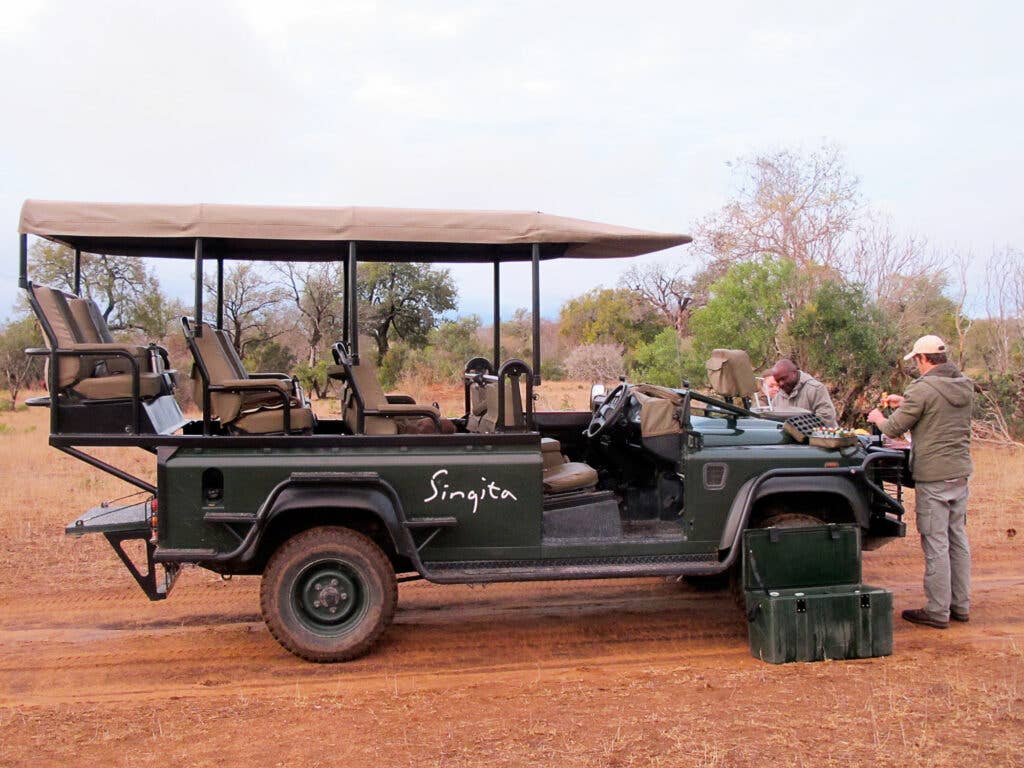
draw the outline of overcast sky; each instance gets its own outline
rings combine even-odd
[[[814,147],[825,138],[841,144],[868,200],[893,217],[899,230],[925,235],[938,247],[963,247],[984,258],[994,246],[1024,245],[1021,182],[1024,177],[1024,73],[1020,45],[1024,13],[1016,3],[688,3],[514,2],[410,3],[263,1],[217,2],[20,2],[4,3],[0,32],[0,179],[0,218],[8,235],[0,239],[0,317],[16,296],[18,214],[25,197],[136,202],[356,205],[537,210],[662,231],[689,231],[694,221],[721,205],[737,183],[727,162],[743,154],[786,147]],[[563,300],[597,284],[613,285],[629,263],[563,261],[542,266],[544,315],[553,316]],[[489,312],[489,269],[457,268],[463,311]],[[509,270],[504,301],[508,311],[529,303],[525,274]],[[160,274],[166,290],[188,296],[188,264]],[[654,258],[687,260],[685,246]]]

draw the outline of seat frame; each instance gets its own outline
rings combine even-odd
[[[441,418],[434,407],[409,408],[417,403],[407,395],[385,395],[389,405],[401,406],[401,409],[389,409],[387,405],[383,407],[367,408],[365,395],[362,391],[352,370],[354,366],[359,365],[358,357],[350,353],[347,344],[341,340],[332,345],[332,355],[336,364],[341,370],[331,374],[333,378],[339,379],[348,385],[356,403],[356,434],[365,434],[365,423],[367,415],[391,419],[402,417],[425,417],[431,420],[438,434],[442,433]]]
[[[50,358],[47,375],[48,400],[40,399],[38,404],[49,404],[51,409],[51,434],[62,433],[60,413],[62,400],[66,399],[68,403],[85,403],[100,411],[104,405],[113,405],[119,413],[126,400],[130,402],[130,420],[131,434],[142,434],[142,412],[141,379],[142,371],[137,353],[127,346],[113,342],[80,342],[81,332],[69,310],[64,316],[70,332],[76,339],[71,347],[63,347],[49,318],[36,297],[35,289],[46,287],[66,297],[63,291],[27,282],[25,288],[29,303],[47,341],[48,346],[25,349],[25,353],[30,356]],[[60,361],[64,358],[80,358],[84,357],[101,357],[127,360],[131,379],[131,394],[127,397],[96,399],[84,398],[73,390],[80,379],[62,387],[60,383]],[[170,367],[167,349],[155,344],[150,344],[144,348],[151,354],[158,354],[164,362],[163,383],[159,394],[149,399],[154,400],[171,395],[175,373]]]
[[[514,358],[503,363],[495,375],[493,366],[486,358],[479,357],[469,360],[463,373],[465,407],[467,424],[472,416],[471,391],[473,387],[497,386],[497,413],[494,431],[531,431],[535,430],[534,419],[534,377],[532,371],[524,361]],[[506,385],[511,378],[514,420],[512,425],[507,425],[505,416],[508,407],[506,395]],[[524,376],[526,383],[526,394],[524,402],[519,384]]]
[[[244,384],[239,382],[227,385],[215,384],[211,383],[211,376],[205,360],[195,341],[196,332],[202,333],[202,325],[194,329],[191,320],[187,317],[181,317],[181,323],[187,344],[202,382],[203,435],[211,435],[214,420],[211,416],[211,394],[221,392],[242,395],[247,392],[266,392],[274,395],[280,400],[283,411],[283,432],[288,435],[291,431],[291,401],[293,396],[301,398],[301,390],[294,386],[292,394],[285,392],[280,385],[282,378],[290,379],[285,374],[252,374],[242,369],[248,381]],[[227,422],[222,422],[219,416],[216,421],[224,428],[242,416],[241,410],[239,415]],[[271,380],[279,383],[273,385],[260,382],[260,379]]]

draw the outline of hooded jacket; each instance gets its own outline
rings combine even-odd
[[[970,454],[971,420],[974,389],[974,384],[951,363],[943,363],[936,366],[910,384],[904,394],[905,400],[880,427],[882,433],[894,438],[909,430],[912,437],[910,465],[915,482],[935,482],[969,477],[973,470]]]

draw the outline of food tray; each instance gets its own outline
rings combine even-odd
[[[856,445],[860,442],[856,436],[829,437],[810,437],[809,440],[810,445],[820,447],[833,449]]]
[[[821,429],[826,426],[823,420],[813,413],[807,413],[791,417],[783,423],[783,430],[799,443],[807,442],[810,433],[817,429]]]

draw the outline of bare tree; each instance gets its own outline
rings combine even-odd
[[[985,284],[988,340],[988,346],[991,351],[991,358],[988,362],[992,373],[1007,374],[1014,370],[1013,357],[1015,349],[1024,347],[1024,254],[1011,248],[1005,248],[1000,251],[994,251],[987,262]]]
[[[709,262],[746,260],[768,254],[793,260],[802,270],[813,267],[838,268],[844,244],[860,213],[861,205],[857,178],[848,171],[842,153],[836,145],[826,144],[809,153],[787,150],[739,159],[735,165],[743,177],[736,198],[696,227],[695,247]]]
[[[635,266],[628,269],[620,279],[620,285],[636,293],[659,312],[666,321],[673,326],[680,337],[687,333],[693,295],[691,286],[683,276],[681,267],[668,264],[651,264],[646,266]]]
[[[624,370],[623,356],[618,344],[598,344],[580,345],[571,351],[565,361],[565,371],[571,379],[595,382],[613,381],[623,374]]]
[[[913,280],[932,276],[946,271],[952,259],[928,248],[926,239],[912,235],[899,235],[888,218],[869,212],[854,231],[850,247],[842,252],[838,266],[848,280],[862,284],[872,298],[883,304],[891,304],[899,299],[905,286],[892,278],[897,277]]]
[[[271,283],[252,262],[236,262],[229,267],[224,276],[223,291],[223,305],[225,328],[229,331],[233,345],[240,356],[244,357],[250,346],[267,342],[282,334],[284,329],[275,325],[276,315],[275,311],[282,302],[287,300],[288,294],[285,288]],[[216,279],[208,276],[203,283],[209,298],[216,299]]]
[[[955,260],[957,280],[956,287],[956,308],[954,320],[957,337],[957,366],[963,369],[966,353],[966,343],[973,321],[966,313],[966,303],[968,295],[968,278],[971,262],[973,261],[972,254],[968,251],[961,251],[955,255]]]
[[[275,269],[283,276],[288,297],[299,314],[299,325],[307,345],[306,361],[310,367],[315,366],[319,359],[322,343],[340,335],[338,331],[343,310],[343,276],[340,264],[327,263],[301,264],[284,262],[275,265]]]
[[[40,357],[25,355],[25,348],[43,346],[42,335],[34,318],[26,317],[18,320],[12,320],[0,326],[0,380],[10,394],[9,409],[14,411],[19,391],[30,383],[42,378],[43,364]]]

